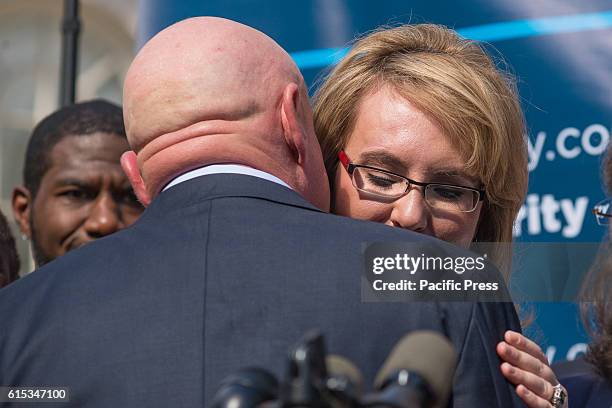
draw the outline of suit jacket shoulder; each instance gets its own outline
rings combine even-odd
[[[177,185],[157,197],[138,222],[131,227],[72,252],[0,291],[0,318],[6,330],[0,331],[0,385],[51,385],[72,387],[72,405],[94,407],[122,406],[177,407],[206,406],[224,377],[244,366],[261,366],[283,375],[287,349],[312,327],[324,332],[330,353],[342,354],[359,364],[369,385],[394,344],[409,331],[428,328],[448,335],[461,356],[454,386],[455,407],[491,406],[508,407],[517,406],[512,387],[502,379],[494,349],[505,329],[520,330],[512,305],[463,303],[362,303],[359,281],[363,267],[362,243],[376,241],[440,242],[415,233],[322,213],[291,190],[267,181],[240,175],[216,175],[199,178]]]

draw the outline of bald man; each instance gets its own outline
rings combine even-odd
[[[447,248],[446,244],[418,234],[328,214],[329,190],[303,79],[288,54],[267,36],[249,27],[221,18],[193,18],[174,24],[151,39],[137,55],[127,74],[124,91],[124,117],[131,150],[122,156],[122,165],[140,201],[147,207],[142,217],[131,227],[72,252],[8,287],[0,296],[0,385],[69,386],[71,406],[104,407],[208,407],[221,379],[245,366],[260,366],[282,375],[287,349],[313,327],[325,333],[329,351],[345,355],[360,366],[369,384],[394,343],[411,329],[426,328],[446,333],[461,352],[459,373],[463,375],[469,361],[477,374],[457,381],[453,392],[458,406],[473,406],[477,396],[487,406],[512,406],[512,389],[501,377],[494,349],[506,328],[520,329],[511,304],[504,309],[466,303],[449,306],[430,303],[361,303],[362,242],[383,241],[408,241]]]

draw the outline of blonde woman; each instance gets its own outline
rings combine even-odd
[[[487,253],[507,278],[510,268],[512,225],[526,194],[528,182],[527,155],[523,115],[512,78],[499,71],[489,57],[477,43],[462,38],[455,32],[439,25],[422,24],[380,29],[358,40],[347,55],[333,70],[318,89],[314,99],[315,124],[332,190],[332,211],[339,215],[380,222],[391,226],[405,228],[468,247],[474,242],[494,243]],[[498,353],[506,361],[501,368],[504,375],[517,386],[517,393],[531,407],[560,407],[558,382],[538,346],[518,333],[508,332],[504,341],[498,345]]]

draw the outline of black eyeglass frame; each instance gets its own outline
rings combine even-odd
[[[598,209],[603,206],[604,203],[608,205],[608,208],[612,203],[612,199],[604,199],[596,204],[591,211],[595,218],[598,225],[603,226],[609,226],[612,216],[612,214],[602,212]]]
[[[354,164],[349,158],[343,150],[338,153],[339,161],[343,166],[351,177],[351,179],[356,168],[364,168],[395,176],[407,181],[408,185],[405,191],[401,194],[396,196],[394,195],[383,195],[368,191],[367,193],[376,195],[381,197],[398,199],[409,193],[412,185],[423,187],[423,195],[426,187],[432,185],[450,187],[457,187],[473,191],[478,193],[478,202],[483,201],[485,197],[485,190],[467,186],[448,184],[436,182],[419,182],[399,174],[386,170],[366,165]],[[471,212],[475,210],[476,206],[474,208],[466,212]]]

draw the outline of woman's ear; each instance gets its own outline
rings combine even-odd
[[[294,83],[290,83],[285,88],[283,92],[281,104],[281,121],[284,138],[289,150],[298,164],[303,164],[306,152],[305,141],[306,136],[300,113],[301,106],[300,101],[300,91],[298,85]]]
[[[480,207],[480,211],[478,220],[476,226],[473,239],[472,238],[472,242],[479,242],[479,231],[486,213],[489,211],[488,204],[486,197],[485,197]]]
[[[137,162],[137,154],[133,151],[127,151],[122,154],[120,161],[122,168],[128,178],[137,197],[142,204],[146,207],[150,204],[151,200],[149,193],[147,191],[146,187],[139,170]]]

